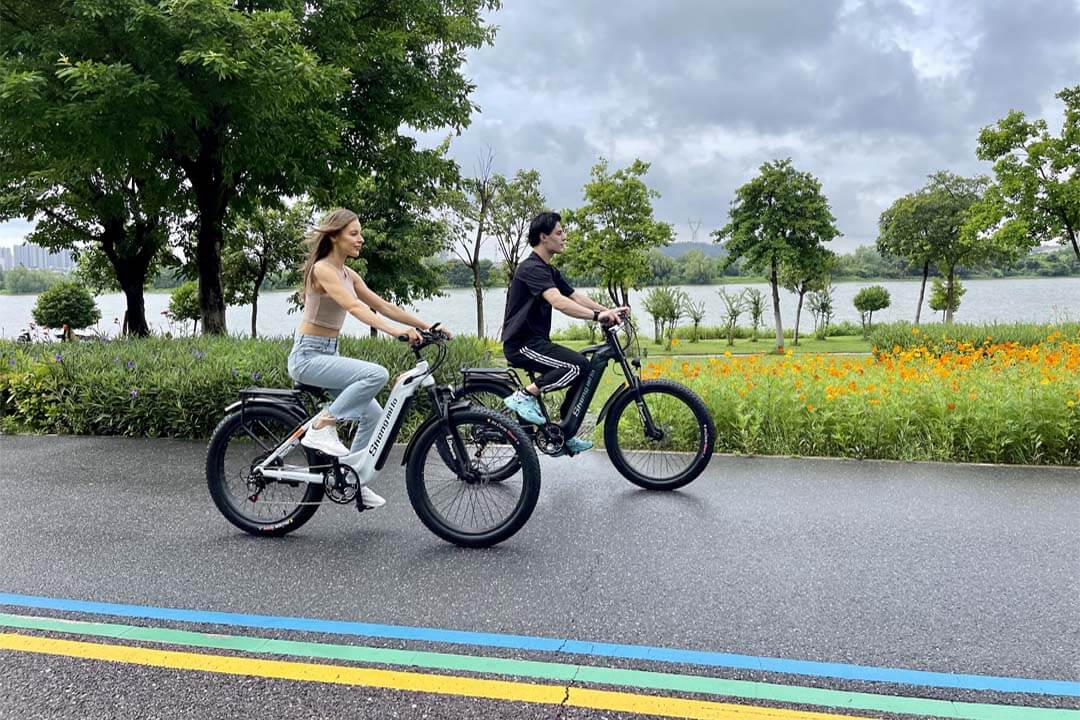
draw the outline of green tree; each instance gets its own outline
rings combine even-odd
[[[20,51],[4,53],[5,86],[33,92],[53,76],[74,87],[87,104],[98,104],[105,119],[64,126],[68,136],[88,147],[146,160],[136,167],[151,171],[134,182],[161,178],[167,195],[178,194],[192,221],[184,255],[193,260],[199,276],[204,333],[225,333],[224,295],[221,283],[221,258],[228,212],[253,203],[308,193],[321,207],[355,177],[380,177],[381,158],[419,154],[408,132],[465,127],[474,108],[469,96],[474,88],[461,72],[467,50],[490,42],[494,32],[482,16],[499,5],[496,0],[441,0],[395,3],[331,0],[246,2],[153,2],[149,0],[88,0],[77,2],[15,0],[5,4],[5,33]],[[44,67],[24,67],[22,46],[40,47]],[[103,139],[99,124],[126,134],[122,144]],[[74,160],[87,156],[72,143]]]
[[[675,329],[681,319],[685,317],[688,300],[688,296],[681,289],[663,286],[650,289],[645,298],[643,305],[646,311],[654,318],[654,340],[658,345],[663,339],[666,347],[670,349]]]
[[[298,269],[304,260],[305,250],[301,240],[306,228],[312,223],[314,209],[308,201],[300,201],[289,207],[255,206],[248,208],[245,214],[229,225],[223,257],[223,273],[224,287],[229,304],[251,304],[251,335],[256,338],[259,294],[267,277],[272,274],[294,272],[299,282]]]
[[[478,338],[485,338],[483,293],[485,274],[482,266],[481,249],[488,236],[492,206],[497,185],[505,181],[492,171],[494,157],[489,148],[478,160],[475,175],[462,181],[462,188],[451,193],[450,206],[455,216],[455,222],[451,226],[455,241],[452,246],[455,253],[461,261],[471,272],[475,298]]]
[[[193,321],[193,334],[197,329],[201,314],[201,309],[199,301],[199,289],[197,281],[188,281],[176,288],[171,295],[169,304],[168,313],[170,318],[180,322]]]
[[[643,281],[648,285],[665,285],[676,281],[676,267],[674,259],[654,248],[649,250],[647,258],[649,269],[649,276]],[[605,297],[601,304],[609,302],[610,298]]]
[[[610,172],[607,160],[601,159],[591,170],[591,179],[584,187],[584,206],[563,212],[564,224],[571,236],[560,260],[572,273],[584,275],[597,270],[612,302],[616,305],[629,305],[629,289],[638,287],[649,274],[648,250],[669,245],[674,235],[671,225],[654,219],[652,200],[659,197],[659,193],[648,188],[643,179],[651,166],[637,159],[628,167]]]
[[[935,277],[932,284],[929,306],[932,310],[942,312],[944,322],[947,317],[951,318],[959,308],[961,303],[960,299],[966,291],[956,279],[951,288],[942,282],[940,278]]]
[[[973,206],[984,192],[987,182],[985,178],[964,178],[942,170],[929,176],[929,183],[918,191],[900,198],[882,214],[879,223],[878,251],[885,256],[901,258],[922,270],[922,282],[914,323],[920,322],[930,264],[936,265],[951,283],[959,266],[976,266],[996,259],[1007,261],[1013,254],[998,251],[992,242],[963,230]]]
[[[718,292],[724,307],[723,316],[726,337],[728,346],[734,346],[736,328],[739,316],[747,309],[747,297],[745,293],[730,293],[722,287]],[[756,325],[754,339],[756,341]],[[757,291],[760,298],[761,293]]]
[[[0,21],[0,150],[0,219],[24,217],[37,223],[28,240],[46,248],[100,252],[102,276],[96,284],[115,286],[126,294],[125,331],[138,336],[148,334],[143,290],[183,204],[177,192],[179,172],[160,157],[160,120],[154,100],[161,96],[153,78],[139,75],[133,59],[124,60],[115,46],[125,44],[139,21],[138,9],[147,2],[60,2],[56,0],[5,0]]]
[[[930,182],[926,188],[926,192],[937,197],[934,203],[937,215],[933,221],[939,225],[932,235],[931,258],[946,280],[946,293],[952,296],[957,282],[957,267],[977,267],[992,262],[1008,263],[1014,261],[1020,251],[1019,247],[1000,244],[994,239],[978,233],[965,231],[965,224],[969,222],[973,206],[981,199],[989,180],[984,177],[965,178],[951,173],[942,171],[930,176]],[[952,322],[953,306],[951,301],[947,303],[945,321]]]
[[[705,305],[705,301],[692,302],[687,295],[684,302],[684,309],[685,315],[693,322],[691,342],[696,343],[699,339],[699,327],[706,314]]]
[[[809,173],[797,171],[789,159],[763,163],[759,175],[738,189],[729,213],[730,223],[712,234],[717,241],[727,241],[725,247],[729,264],[739,258],[745,258],[747,269],[767,273],[771,287],[776,336],[776,352],[783,352],[784,344],[779,293],[779,274],[782,264],[795,262],[801,254],[809,252],[840,235],[818,180]]]
[[[62,281],[54,284],[39,296],[31,314],[35,323],[48,328],[64,328],[64,340],[72,340],[72,329],[81,329],[97,323],[101,316],[92,296],[86,288],[74,281]]]
[[[8,294],[32,294],[42,292],[63,279],[63,274],[39,269],[29,269],[21,266],[17,266],[5,274],[4,292]]]
[[[835,287],[830,284],[817,291],[811,292],[808,298],[808,306],[814,319],[815,331],[815,337],[820,340],[824,340],[828,334],[828,329],[834,313],[834,295]]]
[[[715,279],[717,268],[716,262],[700,250],[692,249],[680,256],[675,262],[677,274],[681,282],[685,284],[696,285],[711,284]]]
[[[798,346],[800,337],[801,315],[805,295],[810,292],[822,289],[830,283],[832,270],[836,263],[836,257],[833,252],[823,247],[815,247],[783,263],[779,275],[779,281],[784,288],[797,295],[797,308],[794,327],[793,344]]]
[[[513,277],[520,262],[528,251],[527,237],[531,220],[546,209],[546,200],[540,188],[540,176],[537,170],[519,170],[511,180],[496,174],[494,181],[494,195],[491,206],[490,223],[491,233],[495,236],[505,269],[507,286]]]
[[[1000,248],[1025,249],[1044,242],[1054,241],[1070,245],[1076,257],[1080,260],[1080,85],[1062,89],[1056,96],[1065,103],[1065,118],[1060,136],[1052,136],[1044,119],[1028,121],[1023,112],[1013,110],[995,126],[985,128],[979,133],[977,155],[982,160],[993,161],[995,180],[973,211],[965,233],[977,236],[988,235],[992,244]]]
[[[865,337],[872,328],[872,318],[873,312],[887,308],[891,302],[889,292],[883,286],[870,286],[860,289],[853,299],[853,305],[859,311]]]
[[[742,294],[745,309],[750,315],[752,328],[751,333],[751,342],[758,342],[758,331],[761,326],[765,309],[765,297],[761,290],[757,288],[745,288]]]

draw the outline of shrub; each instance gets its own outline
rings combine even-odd
[[[48,433],[206,438],[240,390],[248,386],[291,387],[285,365],[291,342],[284,339],[243,339],[231,337],[198,337],[181,339],[145,338],[45,347],[0,343],[0,421],[4,430]],[[341,344],[341,354],[365,359],[387,366],[392,380],[415,363],[408,346],[391,340],[344,337]],[[461,337],[450,342],[448,360],[435,376],[440,383],[457,383],[459,367],[490,363],[490,355],[485,343],[473,337]],[[402,432],[411,431],[420,420],[413,416]]]
[[[37,324],[50,328],[66,328],[64,340],[71,340],[71,329],[82,329],[94,324],[100,319],[101,315],[89,291],[78,283],[71,281],[62,281],[54,284],[39,296],[31,314],[33,319]]]
[[[859,290],[853,299],[853,303],[863,321],[864,333],[868,333],[872,328],[872,316],[873,312],[887,308],[890,304],[890,296],[887,290],[881,286],[869,286]]]
[[[197,330],[198,322],[201,316],[198,283],[194,281],[188,281],[176,288],[171,295],[168,311],[169,318],[180,322],[193,321],[193,333]]]

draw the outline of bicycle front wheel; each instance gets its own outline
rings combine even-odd
[[[442,423],[435,423],[422,430],[408,459],[406,479],[410,501],[416,513],[425,526],[440,538],[463,547],[489,547],[512,537],[529,519],[538,500],[540,485],[540,465],[530,439],[520,426],[495,411],[475,406],[454,412],[449,420],[464,446],[468,472],[466,477],[459,476],[452,467],[453,462],[446,439],[449,429]],[[507,467],[517,468],[507,476]]]
[[[640,386],[642,409],[638,407],[636,392],[625,390],[613,403],[605,420],[604,439],[607,454],[618,471],[635,485],[651,490],[672,490],[686,485],[702,473],[711,459],[715,445],[715,428],[704,402],[688,387],[666,380],[644,380]],[[647,429],[644,417],[646,411],[652,422],[651,434]]]
[[[279,536],[295,530],[308,521],[317,510],[324,494],[323,484],[271,479],[262,476],[252,469],[288,437],[299,423],[290,412],[271,406],[257,406],[227,415],[214,431],[208,446],[206,473],[209,492],[220,512],[235,526],[254,535]],[[316,453],[297,444],[289,453],[275,461],[274,466],[302,470],[317,462]]]

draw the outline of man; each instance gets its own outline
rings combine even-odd
[[[527,239],[533,251],[518,267],[509,286],[501,338],[505,357],[512,366],[542,373],[536,382],[504,399],[505,405],[529,423],[542,424],[544,420],[538,400],[540,394],[562,389],[568,390],[559,415],[564,416],[574,389],[585,377],[588,361],[579,353],[550,341],[552,307],[573,318],[612,323],[630,309],[624,307],[609,309],[595,302],[584,293],[571,287],[551,264],[553,257],[564,250],[566,241],[559,213],[542,212],[531,222]],[[572,455],[590,449],[593,443],[581,438],[573,437],[566,440],[566,450]]]

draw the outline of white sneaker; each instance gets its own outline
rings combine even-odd
[[[372,509],[384,506],[386,503],[385,499],[366,486],[361,486],[360,491],[360,500],[366,509]]]
[[[303,446],[317,450],[331,456],[340,457],[347,456],[350,452],[343,444],[337,435],[336,426],[328,425],[318,429],[308,429],[300,441]]]

